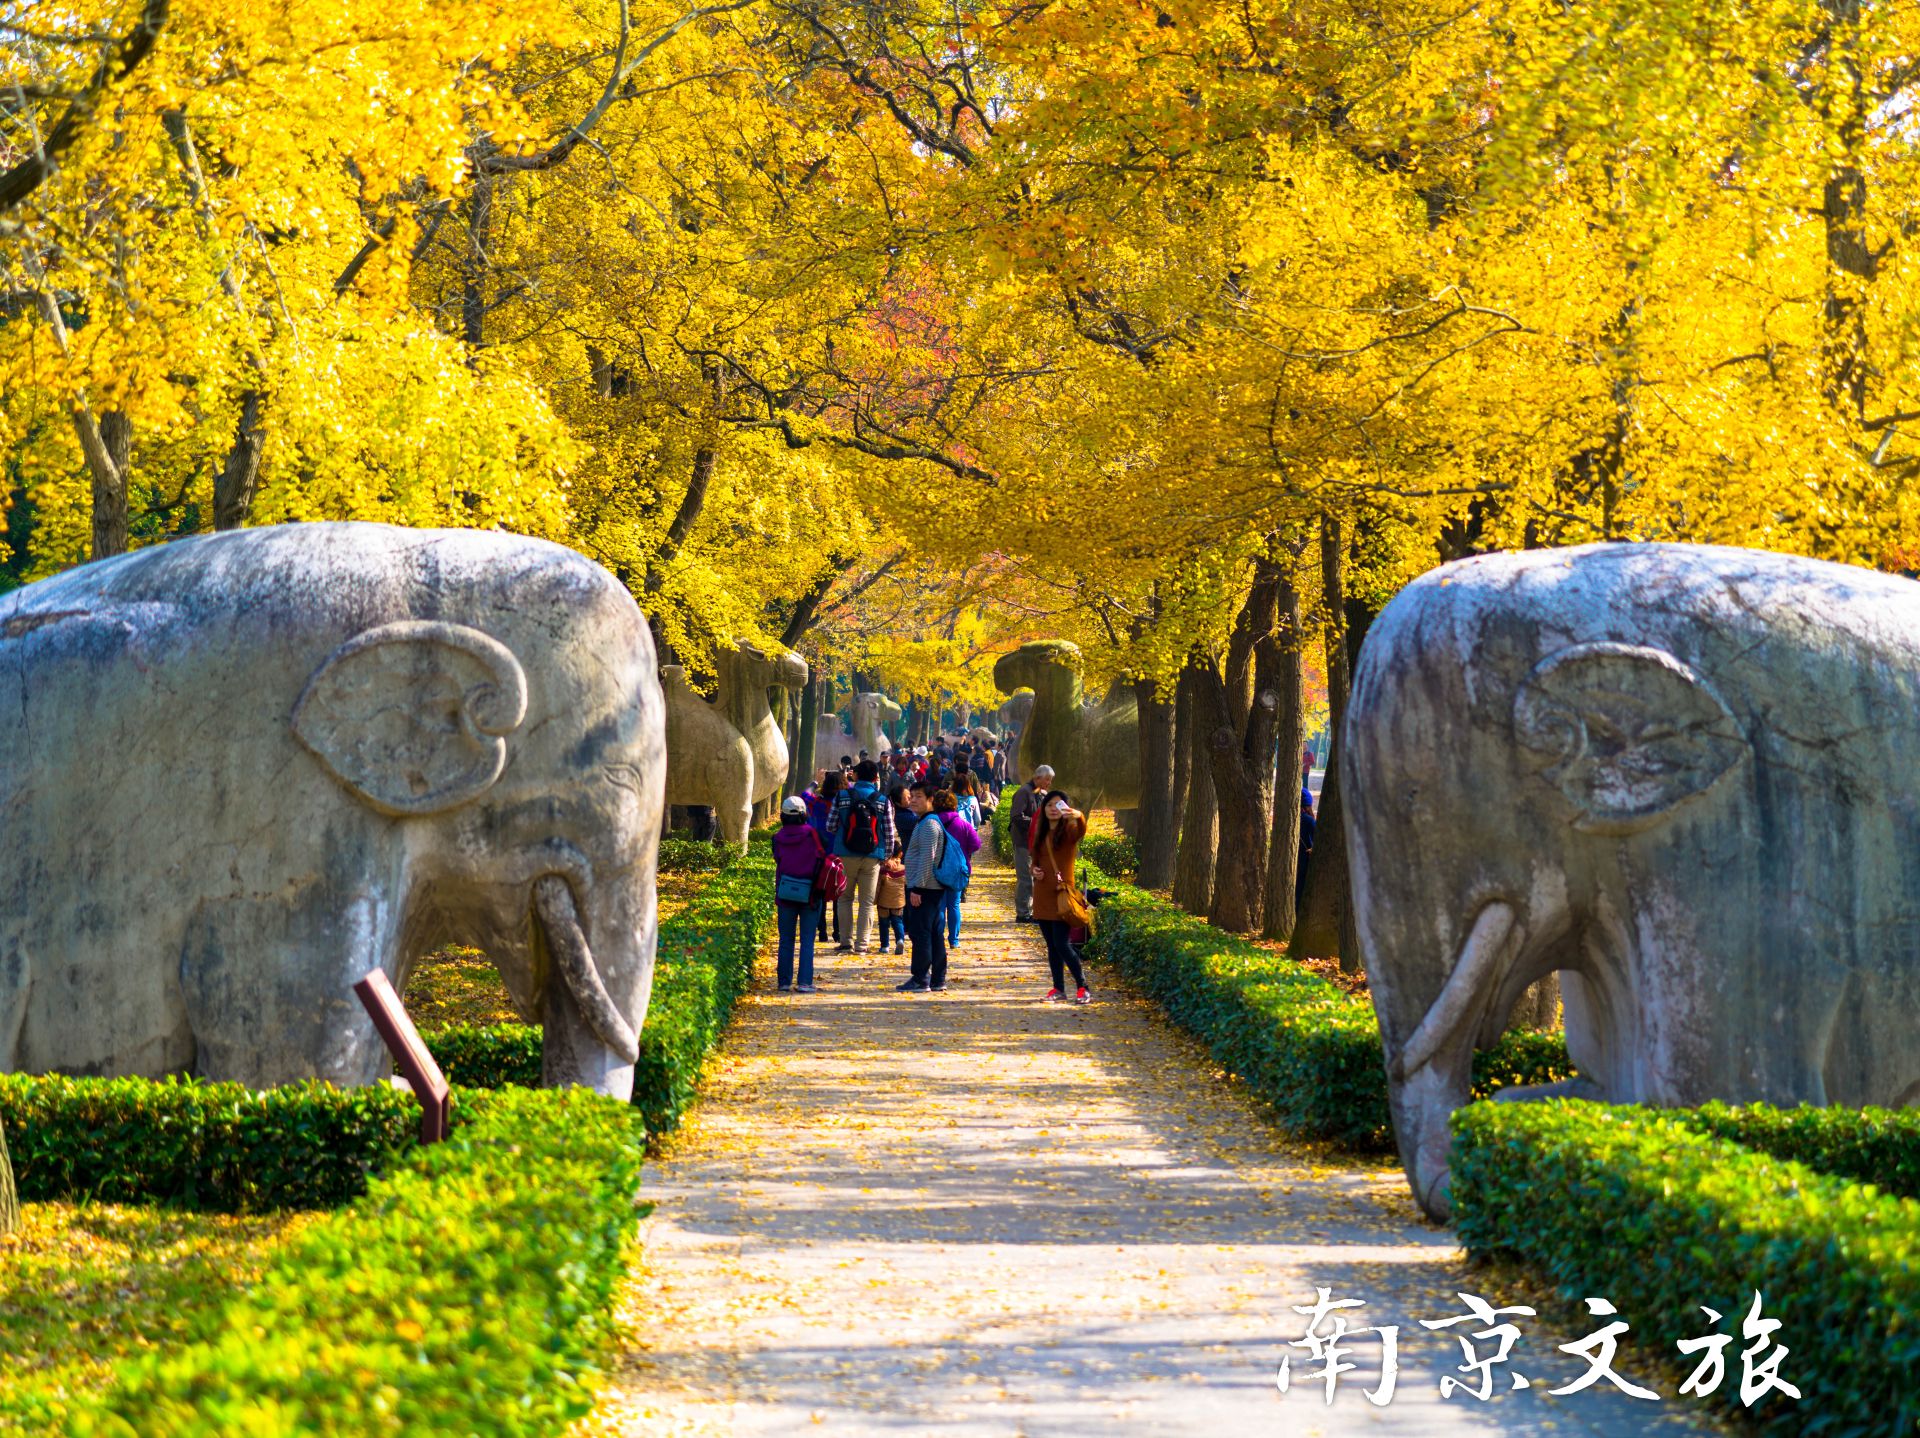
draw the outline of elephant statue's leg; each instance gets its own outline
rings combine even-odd
[[[376,966],[394,972],[396,930],[390,902],[363,894],[332,903],[330,888],[317,884],[295,899],[280,897],[202,902],[189,924],[180,962],[181,987],[195,1050],[192,1067],[199,1076],[212,1080],[241,1079],[259,1087],[317,1077],[346,1087],[378,1082],[392,1070],[385,1047],[351,986]]]

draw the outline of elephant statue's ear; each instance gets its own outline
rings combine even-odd
[[[1628,834],[1648,826],[1678,806],[1709,791],[1745,754],[1747,743],[1728,706],[1690,666],[1663,650],[1615,643],[1587,643],[1560,650],[1539,663],[1517,691],[1513,717],[1515,738],[1578,811],[1574,826],[1589,833]]]
[[[376,810],[396,817],[429,814],[456,807],[480,795],[498,779],[507,760],[505,739],[525,718],[528,685],[521,664],[503,644],[474,628],[432,621],[402,621],[367,630],[336,649],[314,672],[294,707],[291,724],[297,737],[343,785]]]

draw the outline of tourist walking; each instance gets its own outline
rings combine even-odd
[[[942,905],[948,951],[958,947],[961,927],[961,907],[970,884],[972,860],[982,846],[978,817],[978,805],[948,790],[936,789],[930,796],[934,819],[946,826],[948,837],[959,849],[964,862],[951,865],[950,872],[942,877],[944,897]]]
[[[1010,835],[1013,845],[1016,880],[1015,901],[1015,922],[1033,922],[1033,882],[1029,844],[1031,830],[1045,795],[1051,786],[1055,771],[1049,766],[1043,765],[1036,769],[1032,777],[1017,790],[1011,802],[1010,819]]]
[[[1087,830],[1084,815],[1073,809],[1067,795],[1055,792],[1046,794],[1044,805],[1033,821],[1030,844],[1033,885],[1033,913],[1044,936],[1053,985],[1045,997],[1051,1003],[1064,998],[1066,975],[1070,970],[1075,987],[1074,1002],[1085,1004],[1091,1001],[1078,952],[1070,941],[1070,930],[1087,925],[1089,916],[1076,888],[1075,868],[1078,847]]]
[[[943,919],[944,890],[936,873],[950,841],[946,827],[939,820],[927,821],[933,805],[927,786],[923,782],[910,789],[907,801],[918,819],[904,857],[907,889],[907,928],[911,949],[910,975],[897,989],[902,992],[938,992],[946,987],[947,958]]]
[[[814,786],[803,796],[807,802],[808,821],[830,852],[831,832],[830,822],[834,799],[847,786],[842,771],[836,768],[819,772]],[[838,942],[840,938],[837,904],[830,905],[822,903],[817,921],[818,937],[823,940],[828,937],[828,914],[832,914],[834,940]]]
[[[779,828],[773,839],[778,938],[776,986],[780,992],[814,993],[814,954],[821,899],[820,879],[828,854],[819,834],[808,822],[808,808],[804,797],[796,795],[782,801]]]
[[[853,784],[836,796],[830,818],[831,850],[845,868],[847,887],[835,904],[840,937],[836,950],[865,954],[869,943],[879,865],[892,850],[895,839],[892,808],[877,786],[878,768],[870,759],[855,766]]]
[[[876,891],[876,910],[879,926],[878,951],[883,954],[889,952],[889,940],[893,943],[894,952],[906,954],[908,945],[905,917],[907,904],[906,869],[897,840],[891,854],[879,869]]]

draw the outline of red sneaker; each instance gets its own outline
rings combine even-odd
[[[1044,998],[1044,1002],[1055,1003],[1063,1001],[1064,996],[1060,990],[1056,988],[1050,988]]]
[[[1091,1003],[1091,995],[1089,991],[1085,986],[1081,986],[1077,990],[1075,997],[1073,1001],[1077,1004],[1085,1005]]]

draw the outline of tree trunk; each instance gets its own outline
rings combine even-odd
[[[1276,772],[1268,853],[1262,933],[1267,938],[1285,940],[1290,936],[1296,922],[1295,893],[1301,834],[1301,800],[1297,769],[1304,742],[1302,655],[1303,630],[1298,591],[1288,577],[1279,593],[1278,618],[1282,655],[1275,674],[1275,724]]]
[[[1138,885],[1151,889],[1166,888],[1172,881],[1178,833],[1178,813],[1174,806],[1174,782],[1175,704],[1154,680],[1140,680],[1137,685],[1142,784],[1138,824]]]
[[[1189,798],[1191,774],[1191,754],[1189,740],[1193,722],[1188,701],[1190,696],[1177,680],[1171,702],[1172,721],[1169,743],[1172,759],[1171,795],[1169,809],[1175,829],[1169,837],[1169,861],[1168,876],[1164,887],[1171,890],[1177,865],[1180,842]]]
[[[1218,844],[1208,922],[1231,933],[1247,933],[1259,928],[1263,916],[1268,842],[1274,798],[1272,751],[1277,704],[1275,678],[1281,656],[1274,632],[1284,577],[1278,563],[1262,557],[1236,620],[1223,672],[1203,665],[1196,674],[1195,709],[1210,761],[1218,820]]]
[[[216,530],[230,530],[244,526],[248,518],[256,487],[264,439],[261,418],[263,395],[258,389],[249,389],[242,394],[241,409],[234,439],[220,473],[216,476],[214,492],[214,526]]]
[[[1328,679],[1331,746],[1316,827],[1315,847],[1291,948],[1296,957],[1340,957],[1343,971],[1359,971],[1359,954],[1344,952],[1343,934],[1349,930],[1349,875],[1342,823],[1338,769],[1342,746],[1342,730],[1350,683],[1345,636],[1344,535],[1338,518],[1321,516],[1321,558],[1327,619],[1324,635]]]
[[[92,474],[92,556],[97,559],[127,552],[129,542],[129,487],[132,426],[128,416],[119,410],[107,410],[99,416],[100,437],[111,466],[89,464]]]
[[[1217,834],[1217,814],[1210,763],[1196,698],[1197,670],[1191,667],[1183,673],[1179,685],[1179,716],[1176,721],[1177,736],[1185,754],[1188,774],[1187,796],[1178,843],[1172,898],[1190,913],[1201,914],[1208,912],[1213,891]]]
[[[486,309],[486,281],[489,263],[488,253],[494,188],[497,180],[475,167],[470,201],[468,246],[463,266],[462,305],[463,336],[467,345],[476,350],[483,346]]]
[[[790,795],[802,792],[812,779],[818,728],[818,716],[820,693],[820,680],[811,674],[802,691],[801,705],[787,791]]]
[[[0,1237],[16,1232],[21,1222],[21,1214],[16,1184],[4,1133],[4,1125],[0,1123]]]
[[[1549,1032],[1560,1027],[1560,1011],[1561,997],[1558,973],[1550,973],[1527,988],[1518,1000],[1506,1027],[1507,1032],[1525,1030]]]

